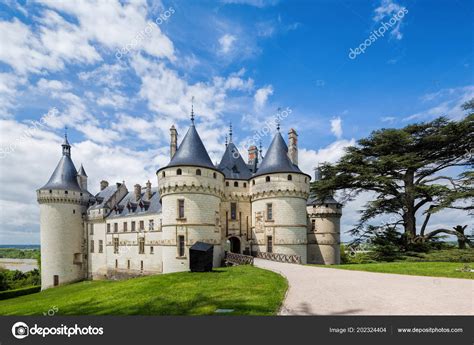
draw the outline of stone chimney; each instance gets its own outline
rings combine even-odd
[[[100,189],[101,191],[108,187],[109,185],[108,181],[104,180],[103,179],[100,183]]]
[[[172,125],[170,129],[170,159],[172,159],[175,154],[177,150],[178,133],[174,125]]]
[[[256,146],[250,146],[248,150],[248,164],[253,164],[258,157],[258,150]]]
[[[289,145],[288,150],[288,155],[291,161],[294,165],[298,165],[298,135],[296,131],[292,128],[289,132],[288,135],[288,141]]]
[[[141,186],[140,184],[136,184],[134,187],[135,200],[138,201],[141,197]]]
[[[146,195],[148,200],[150,200],[152,196],[151,185],[151,183],[149,179],[146,184]]]

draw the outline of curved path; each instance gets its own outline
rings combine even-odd
[[[474,315],[474,280],[463,279],[442,278],[366,272],[280,263],[261,259],[254,259],[255,266],[277,272],[286,277],[289,283],[289,290],[279,315]]]

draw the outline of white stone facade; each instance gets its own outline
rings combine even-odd
[[[124,183],[109,186],[106,181],[101,181],[101,191],[94,197],[87,193],[41,190],[37,191],[41,213],[42,289],[83,279],[115,279],[132,276],[183,271],[189,270],[189,248],[198,241],[214,245],[214,267],[221,266],[226,250],[251,255],[261,252],[271,252],[292,255],[299,255],[303,263],[340,264],[340,225],[341,205],[336,202],[308,202],[310,191],[310,177],[301,172],[257,174],[247,179],[226,178],[225,174],[217,169],[190,165],[164,167],[157,172],[157,182],[152,193],[149,181],[146,189],[136,185],[134,191],[129,191]],[[79,179],[80,187],[87,186],[87,176]],[[292,148],[293,160],[297,159],[297,148]],[[296,131],[291,133],[295,145]]]

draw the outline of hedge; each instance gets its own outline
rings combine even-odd
[[[13,290],[1,291],[0,294],[0,300],[2,300],[30,294],[36,293],[41,291],[41,286],[31,286],[29,287],[21,288]]]

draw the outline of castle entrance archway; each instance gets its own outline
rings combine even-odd
[[[230,244],[230,252],[232,253],[236,253],[240,254],[241,252],[241,242],[239,238],[234,236],[229,238]]]

